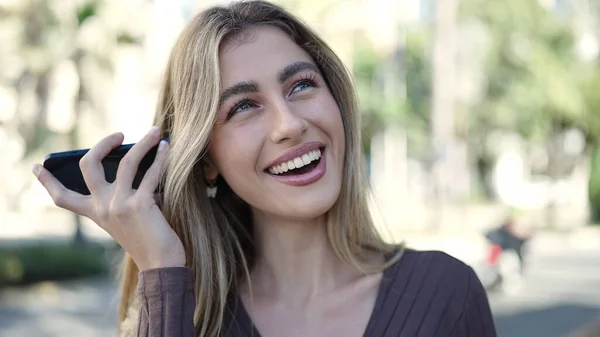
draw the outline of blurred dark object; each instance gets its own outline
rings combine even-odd
[[[597,319],[590,324],[586,326],[582,329],[571,335],[570,337],[600,337],[600,317],[597,318],[599,319]]]
[[[110,257],[113,249],[97,243],[89,243],[85,245],[74,245],[66,241],[65,243],[40,243],[16,247],[0,247],[0,286],[13,285],[22,285],[42,281],[51,281],[73,279],[85,277],[108,275],[110,268]]]
[[[526,231],[519,227],[512,217],[508,217],[500,226],[487,232],[485,236],[489,245],[488,246],[485,268],[481,276],[482,282],[488,291],[497,291],[509,295],[513,295],[519,292],[522,287],[526,266],[528,241],[529,242],[533,234]]]

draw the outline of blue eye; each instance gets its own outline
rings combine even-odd
[[[306,90],[307,89],[313,87],[318,87],[318,86],[315,80],[311,78],[307,78],[297,82],[296,86],[294,86],[291,93],[293,93]]]
[[[309,84],[308,81],[303,81],[301,82],[293,88],[292,92],[295,92],[304,90],[312,86],[310,82]]]
[[[252,107],[250,103],[248,102],[242,102],[242,103],[236,106],[234,110],[234,112],[241,112],[248,109]]]
[[[235,105],[230,111],[227,116],[227,119],[231,118],[235,114],[243,112],[254,107],[254,103],[246,99],[245,99]]]

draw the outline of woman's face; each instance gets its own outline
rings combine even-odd
[[[231,39],[223,44],[219,55],[222,87],[220,108],[211,138],[208,154],[213,167],[207,170],[207,176],[221,174],[235,193],[249,204],[255,213],[263,216],[302,220],[312,219],[323,214],[330,209],[339,196],[342,181],[345,146],[344,131],[339,108],[313,59],[282,31],[273,27],[264,26],[250,29],[237,38]]]

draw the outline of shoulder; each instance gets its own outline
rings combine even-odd
[[[470,278],[474,276],[474,272],[470,266],[446,253],[439,251],[419,251],[406,248],[400,259],[386,270],[385,277],[391,277],[396,281],[401,281],[407,277],[424,281],[431,280],[432,283],[442,277],[447,285],[450,281],[460,284],[468,284]]]
[[[418,251],[406,249],[398,260],[384,271],[380,290],[382,295],[374,310],[377,320],[370,331],[372,336],[383,335],[385,331],[390,331],[390,335],[427,336],[496,337],[492,318],[483,288],[472,268],[458,259],[439,251]]]
[[[481,285],[472,268],[463,262],[441,251],[419,251],[406,249],[401,258],[384,272],[384,280],[388,285],[389,293],[396,293],[399,300],[411,298],[414,304],[421,302],[429,307],[446,308],[444,316],[451,321],[460,317],[474,289],[478,290]]]

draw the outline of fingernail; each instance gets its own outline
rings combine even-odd
[[[165,149],[167,145],[167,142],[165,140],[161,140],[159,143],[158,150],[161,151]]]
[[[32,170],[33,174],[37,177],[39,176],[41,169],[40,165],[39,164],[35,164],[34,166],[33,164]]]
[[[150,129],[150,133],[156,134],[160,132],[160,128],[158,126],[154,126]]]

